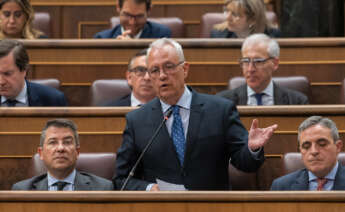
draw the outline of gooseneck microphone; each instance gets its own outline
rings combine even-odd
[[[154,133],[153,135],[141,153],[126,179],[120,190],[123,191],[128,183],[128,182],[132,176],[133,178],[136,169],[142,158],[148,149],[151,145],[158,134],[162,127],[165,123],[170,117],[172,113],[172,108],[169,108],[167,112],[166,112],[164,117],[161,123]]]

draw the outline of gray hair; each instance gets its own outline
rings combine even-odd
[[[65,128],[69,128],[73,132],[75,140],[75,143],[77,147],[80,147],[79,137],[77,132],[77,128],[75,124],[72,120],[64,119],[56,119],[52,120],[49,120],[46,124],[42,131],[40,139],[40,147],[44,147],[43,146],[46,136],[46,132],[49,127]]]
[[[298,140],[300,143],[300,134],[305,130],[313,126],[318,125],[327,128],[331,130],[331,134],[334,141],[335,143],[338,139],[339,141],[339,135],[338,130],[335,123],[331,120],[329,118],[325,118],[320,116],[312,116],[308,118],[301,123],[298,129]]]
[[[151,43],[147,51],[147,56],[148,56],[153,48],[161,48],[166,45],[171,45],[175,49],[177,54],[179,58],[179,61],[185,61],[184,53],[183,52],[182,47],[179,43],[172,39],[166,38],[160,38],[162,39],[157,39],[157,40]]]
[[[280,49],[279,45],[277,41],[271,38],[265,34],[261,33],[256,33],[258,34],[253,34],[247,37],[244,41],[242,45],[242,46],[241,50],[243,54],[244,49],[250,46],[254,45],[258,43],[263,43],[267,45],[267,52],[269,56],[275,58],[279,58],[280,53]]]

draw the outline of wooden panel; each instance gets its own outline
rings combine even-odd
[[[29,168],[30,156],[34,154],[39,143],[39,136],[41,131],[47,120],[54,118],[68,118],[74,120],[77,124],[81,142],[81,152],[107,152],[111,151],[116,152],[122,141],[122,132],[125,126],[125,121],[124,116],[132,108],[96,108],[73,107],[69,108],[0,108],[0,175],[0,189],[9,189],[11,184],[21,179],[27,178],[26,174]],[[340,133],[341,139],[345,140],[345,105],[327,105],[323,106],[272,106],[258,107],[242,106],[238,107],[241,119],[247,129],[249,129],[252,121],[256,117],[259,121],[259,127],[266,127],[275,123],[279,125],[270,142],[265,147],[266,162],[260,169],[258,173],[258,188],[262,190],[268,189],[273,179],[281,175],[282,171],[281,160],[284,153],[298,151],[297,144],[297,129],[301,122],[311,115],[322,115],[330,118],[336,123]],[[15,175],[10,175],[10,173],[19,173]]]
[[[160,211],[173,212],[177,211],[186,212],[191,212],[195,211],[202,212],[226,211],[241,212],[253,211],[262,212],[274,212],[278,210],[285,212],[304,212],[327,211],[343,211],[345,207],[344,191],[322,192],[251,192],[247,191],[243,192],[194,192],[190,191],[180,192],[119,192],[114,191],[106,192],[84,191],[65,192],[39,191],[33,192],[5,191],[0,193],[0,210],[11,212],[39,212],[48,211],[53,212],[70,211],[97,212],[118,211],[127,212]]]
[[[62,83],[62,89],[66,94],[72,106],[89,106],[88,90],[92,82],[98,79],[125,78],[125,72],[128,60],[132,56],[138,51],[148,46],[152,40],[129,41],[125,42],[113,40],[89,40],[47,40],[25,41],[30,57],[32,69],[28,77],[33,79],[42,78],[58,78]],[[328,39],[278,39],[281,46],[281,57],[279,70],[275,72],[274,76],[290,76],[299,75],[306,76],[311,84],[312,95],[311,104],[337,104],[339,100],[341,82],[345,77],[345,47],[345,38],[330,38]],[[214,94],[226,88],[228,81],[231,77],[243,75],[238,65],[238,60],[241,56],[240,52],[241,40],[228,39],[224,40],[200,39],[179,39],[178,41],[183,45],[186,59],[191,64],[187,83],[199,91]]]

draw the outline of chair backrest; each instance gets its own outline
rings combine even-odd
[[[44,85],[51,87],[52,87],[59,90],[60,88],[60,81],[57,79],[53,79],[54,78],[50,79],[31,79],[28,81]]]
[[[159,23],[168,27],[171,29],[173,39],[174,38],[182,38],[185,36],[184,25],[183,21],[180,18],[176,17],[162,17],[156,18],[148,18],[148,21]],[[111,27],[114,27],[120,23],[119,17],[115,16],[110,18]]]
[[[206,13],[202,16],[201,21],[200,39],[201,38],[210,38],[210,34],[215,24],[218,24],[223,22],[226,21],[226,15],[225,17],[224,13]],[[275,13],[271,11],[266,11],[266,16],[267,20],[271,23],[273,27],[278,27],[277,18]]]
[[[92,83],[91,90],[91,95],[92,99],[91,102],[91,106],[101,106],[112,100],[115,100],[119,98],[129,94],[131,90],[127,82],[127,80],[121,79],[100,79],[102,80],[97,80]]]
[[[345,78],[342,82],[341,90],[339,99],[339,103],[341,104],[345,104]]]
[[[279,86],[291,89],[296,90],[304,94],[310,99],[311,97],[311,93],[309,81],[306,77],[302,76],[293,76],[291,77],[273,77],[272,80]],[[229,80],[228,89],[234,89],[246,83],[244,77],[234,77]]]
[[[221,23],[225,21],[226,20],[226,16],[222,13],[206,13],[202,16],[201,21],[201,25],[200,38],[210,38],[210,34],[215,24]]]
[[[292,152],[288,153],[285,153],[283,157],[283,167],[284,175],[298,170],[304,168],[306,168],[305,167],[302,160],[302,156],[300,152]],[[341,164],[345,165],[345,152],[340,152],[338,155],[338,160],[339,160]]]
[[[232,165],[230,163],[228,169],[229,181],[231,185],[233,191],[234,190],[256,190],[258,189],[257,178],[257,174],[256,172],[252,173],[247,173],[239,170]]]
[[[34,28],[43,32],[46,36],[50,37],[51,35],[51,25],[50,14],[46,12],[36,12],[34,16],[33,24],[33,28]]]
[[[91,173],[104,178],[111,180],[115,173],[115,171],[116,153],[80,153],[79,157],[77,161],[76,168],[78,171],[82,171]],[[47,172],[47,170],[42,160],[40,159],[38,154],[37,153],[32,157],[32,161],[30,172],[30,176],[35,176]]]

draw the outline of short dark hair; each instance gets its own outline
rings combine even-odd
[[[147,52],[147,49],[142,49],[144,50],[141,50],[134,55],[134,56],[130,58],[128,65],[128,69],[129,71],[132,67],[131,68],[134,59],[138,58],[136,57],[146,56]]]
[[[151,8],[151,0],[132,0],[137,4],[141,4],[145,3],[146,7],[146,11],[149,11]],[[129,1],[127,0],[118,0],[119,6],[122,10],[123,5],[125,1]]]
[[[50,127],[65,128],[67,128],[71,129],[74,135],[76,147],[80,147],[79,137],[77,132],[77,128],[75,124],[72,120],[66,119],[54,119],[48,121],[42,131],[40,139],[40,147],[44,147],[43,146],[46,136],[46,130]]]
[[[4,39],[5,40],[0,40],[0,58],[6,57],[8,55],[12,52],[13,52],[13,55],[16,66],[18,67],[21,72],[27,70],[28,70],[29,64],[29,57],[27,52],[23,44],[20,42],[16,40]]]
[[[331,119],[320,116],[312,116],[308,118],[301,123],[298,129],[298,141],[300,145],[300,134],[305,130],[311,127],[316,125],[320,125],[331,130],[331,134],[334,141],[334,143],[341,138],[339,138],[339,133],[336,125]]]

